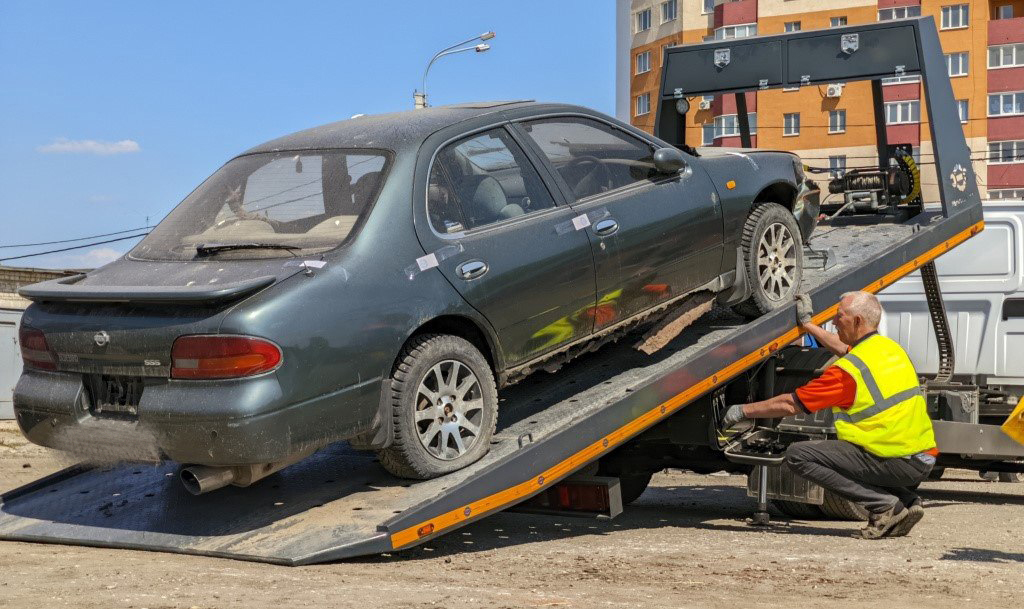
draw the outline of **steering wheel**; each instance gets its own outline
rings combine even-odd
[[[611,173],[607,166],[598,158],[590,155],[584,155],[573,158],[563,166],[563,173],[573,174],[577,169],[592,165],[580,179],[572,186],[574,193],[581,194],[576,192],[577,187],[587,179],[593,176],[602,186],[609,187],[612,183],[612,178]],[[593,193],[587,193],[581,196],[586,196]],[[602,189],[597,192],[603,192]]]

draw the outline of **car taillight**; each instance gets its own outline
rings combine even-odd
[[[222,379],[243,377],[258,374],[272,370],[278,366],[282,359],[281,350],[271,342],[259,338],[240,336],[192,335],[177,338],[172,347],[171,357],[172,361],[171,377],[177,379]]]
[[[26,367],[52,371],[57,369],[55,355],[49,348],[44,334],[40,330],[22,325],[19,330],[19,339],[22,358]]]

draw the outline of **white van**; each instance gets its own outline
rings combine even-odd
[[[978,423],[1001,424],[1024,393],[1024,203],[991,202],[984,206],[985,231],[935,260],[951,332],[955,339],[955,360],[954,379],[981,387]],[[899,342],[908,352],[919,374],[929,376],[937,373],[938,351],[919,273],[913,273],[878,294],[886,313],[879,331]]]

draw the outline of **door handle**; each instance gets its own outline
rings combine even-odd
[[[485,262],[478,260],[474,260],[463,263],[457,267],[456,271],[461,278],[465,280],[471,280],[479,277],[485,274],[488,270],[488,266]]]
[[[603,236],[611,235],[617,231],[619,227],[618,223],[613,219],[607,218],[609,219],[604,219],[597,222],[593,225],[595,234]]]

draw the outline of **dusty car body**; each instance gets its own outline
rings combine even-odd
[[[34,301],[24,315],[21,339],[26,367],[13,395],[17,421],[28,439],[42,445],[115,459],[170,460],[219,468],[261,468],[263,475],[338,439],[383,452],[382,463],[400,476],[427,477],[460,467],[485,453],[500,387],[697,290],[713,290],[723,303],[751,307],[751,293],[798,268],[800,243],[814,227],[819,195],[789,153],[724,150],[679,151],[641,131],[586,108],[556,104],[515,102],[470,104],[347,120],[304,131],[257,146],[229,162],[195,191],[126,256],[93,272],[27,287],[21,293]],[[790,245],[747,244],[753,215],[771,207],[787,210],[772,226],[786,228]],[[256,480],[260,475],[231,474],[226,483]]]

